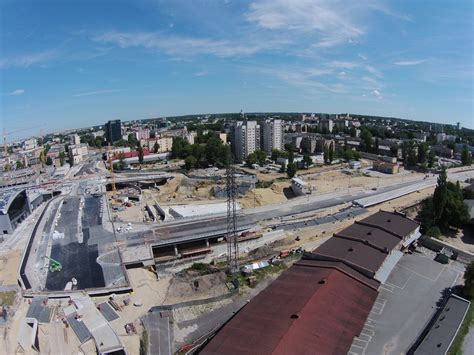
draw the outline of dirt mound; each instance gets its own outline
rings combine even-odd
[[[226,285],[225,287],[226,275],[224,272],[216,272],[216,273],[199,276],[192,276],[186,273],[184,276],[172,278],[166,297],[166,303],[174,303],[187,301],[191,300],[202,299],[219,296],[228,292]]]
[[[266,257],[275,253],[275,252],[270,246],[266,245],[264,245],[249,252],[248,256],[253,259],[261,259]]]
[[[295,242],[295,238],[293,237],[287,237],[282,239],[281,239],[271,243],[271,246],[274,248],[284,247],[290,245],[291,245]]]
[[[287,197],[283,194],[284,190],[290,184],[283,182],[273,183],[269,188],[256,188],[248,191],[240,201],[242,208],[249,208],[261,206],[270,204],[274,204],[283,202],[287,201]]]

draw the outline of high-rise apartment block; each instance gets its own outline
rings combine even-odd
[[[230,134],[231,144],[236,162],[240,163],[246,160],[247,156],[252,153],[256,150],[260,149],[260,127],[256,121],[237,121],[232,124]]]
[[[262,128],[263,133],[262,136],[263,140],[262,145],[263,149],[267,154],[271,154],[273,149],[279,149],[279,150],[283,149],[283,124],[282,120],[278,119],[268,119],[263,123]]]
[[[105,136],[107,143],[111,143],[111,144],[118,140],[122,139],[122,135],[121,122],[120,120],[110,120],[112,121],[108,121],[105,125]]]

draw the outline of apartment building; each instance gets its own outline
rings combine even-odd
[[[262,136],[263,138],[263,149],[267,154],[271,154],[273,149],[279,149],[279,150],[283,149],[283,124],[282,120],[278,119],[266,119],[262,126],[263,132]]]

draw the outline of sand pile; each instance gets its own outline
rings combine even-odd
[[[228,292],[226,285],[225,287],[226,275],[223,271],[201,276],[193,276],[187,275],[180,277],[176,277],[172,279],[166,296],[166,303],[173,303],[182,302],[190,300],[202,299],[219,296]]]
[[[256,188],[248,191],[239,202],[243,208],[249,208],[261,206],[270,204],[274,204],[283,202],[288,201],[282,190],[287,187],[289,184],[285,182],[278,182],[273,184],[268,188]]]

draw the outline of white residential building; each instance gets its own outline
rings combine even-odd
[[[88,151],[87,144],[80,144],[78,145],[70,145],[68,149],[69,149],[69,156],[70,162],[73,166],[84,160],[86,155],[88,154]]]
[[[23,143],[23,150],[31,150],[36,148],[37,146],[37,142],[36,138],[30,138],[32,139],[25,140]]]
[[[71,134],[70,136],[69,134],[69,141],[71,145],[79,145],[81,144],[79,135],[75,134]]]
[[[278,119],[267,119],[263,124],[263,149],[267,154],[271,154],[273,149],[279,149],[279,150],[283,149],[283,124],[282,120]]]
[[[152,150],[153,152],[155,143],[158,143],[159,147],[157,153],[166,153],[171,151],[172,149],[173,141],[173,137],[161,137],[156,139],[152,139],[148,141],[148,147],[151,152]]]
[[[234,152],[235,160],[240,163],[246,160],[247,156],[252,153],[256,150],[260,148],[260,127],[256,121],[238,121],[233,124],[231,131],[231,140],[232,148]]]
[[[139,128],[135,133],[136,138],[140,141],[141,140],[148,140],[150,137],[150,130],[146,128]]]

